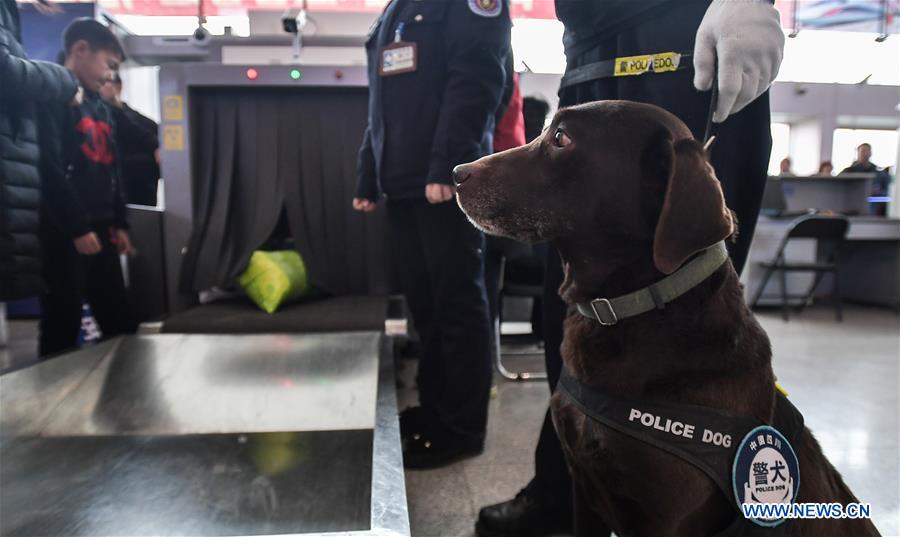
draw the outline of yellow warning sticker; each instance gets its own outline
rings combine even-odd
[[[180,151],[184,150],[184,127],[181,125],[165,125],[163,130],[164,140],[164,149],[171,151]]]
[[[681,58],[681,54],[674,52],[657,53],[659,54],[620,57],[615,59],[614,76],[628,76],[641,75],[648,72],[660,73],[678,70]]]
[[[659,73],[673,71],[678,69],[681,59],[681,54],[674,52],[666,52],[653,55],[653,71]]]
[[[180,95],[169,95],[164,97],[163,102],[163,121],[182,121],[184,117],[183,97]]]

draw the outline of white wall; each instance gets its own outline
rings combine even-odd
[[[122,97],[124,102],[142,114],[159,123],[160,119],[159,102],[159,83],[158,78],[159,66],[130,66],[126,64],[119,72],[123,82]]]
[[[558,105],[558,92],[561,76],[557,74],[520,73],[520,91],[524,97],[537,97],[549,102],[551,109],[551,113],[555,111]]]

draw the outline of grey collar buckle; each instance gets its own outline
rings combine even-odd
[[[596,298],[587,302],[576,303],[577,311],[584,317],[598,322],[601,326],[608,327],[616,325],[621,321],[654,310],[663,310],[666,305],[692,289],[714,273],[729,258],[725,242],[721,241],[707,249],[673,273],[653,284],[628,294],[613,298]]]
[[[612,326],[618,323],[618,317],[610,301],[605,298],[599,298],[591,301],[590,304],[592,311],[593,311],[597,321],[603,326]]]

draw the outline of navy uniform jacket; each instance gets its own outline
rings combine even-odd
[[[392,0],[376,23],[367,42],[369,89],[369,118],[358,160],[359,179],[357,197],[374,200],[382,193],[393,199],[423,197],[427,183],[452,184],[452,170],[454,166],[477,159],[491,152],[494,117],[500,103],[506,78],[506,63],[510,48],[510,17],[506,0]],[[402,23],[402,41],[417,43],[417,69],[413,72],[383,77],[379,75],[383,46],[394,42],[396,28]]]

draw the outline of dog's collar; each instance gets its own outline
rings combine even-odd
[[[581,316],[597,321],[604,326],[613,326],[623,319],[636,316],[655,309],[663,309],[665,305],[689,291],[713,274],[729,258],[724,241],[720,242],[706,249],[702,253],[670,275],[652,285],[631,293],[614,298],[597,298],[590,301],[575,304]]]

